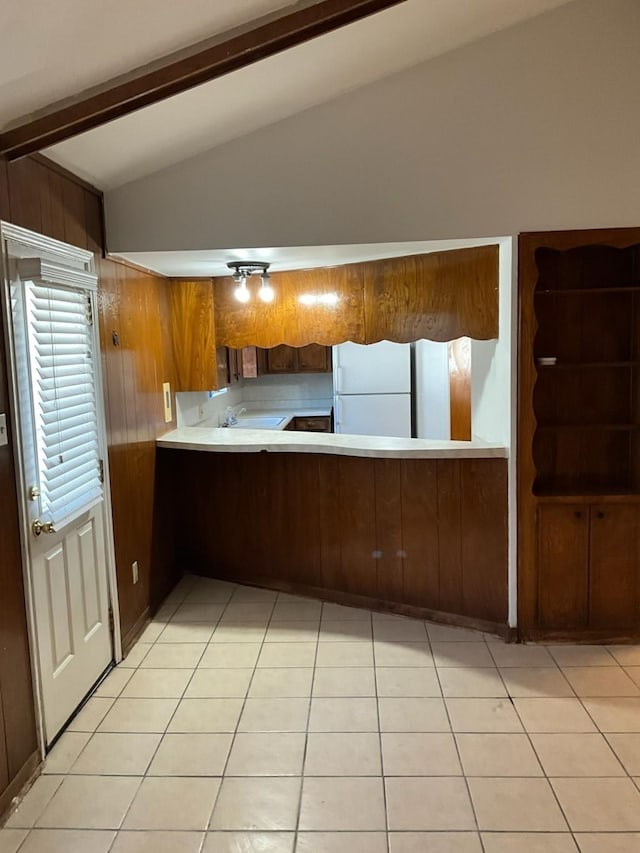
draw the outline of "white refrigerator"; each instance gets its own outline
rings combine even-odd
[[[334,411],[335,433],[381,436],[412,437],[411,374],[411,344],[400,344],[383,341],[372,345],[358,345],[350,342],[333,347]]]

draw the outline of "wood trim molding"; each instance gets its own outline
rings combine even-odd
[[[403,603],[394,602],[370,596],[319,587],[309,584],[286,581],[278,578],[254,576],[242,579],[242,584],[263,589],[269,589],[290,594],[304,596],[313,599],[353,607],[360,607],[383,613],[390,613],[433,622],[441,625],[464,628],[483,632],[501,638],[507,642],[516,642],[517,638],[516,630],[501,622],[466,616]],[[215,574],[200,575],[204,577],[213,577],[231,582],[236,580],[232,574],[216,571]]]
[[[398,4],[407,0],[320,0],[312,3],[299,3],[287,13],[257,21],[215,40],[193,46],[190,50],[172,54],[159,63],[143,66],[128,74],[114,79],[72,101],[66,100],[52,105],[42,114],[0,134],[0,154],[11,160],[25,156],[135,111],[244,67]]]
[[[13,799],[21,794],[26,793],[26,788],[31,786],[40,773],[41,760],[40,751],[36,750],[28,759],[5,790],[0,795],[0,826],[3,825],[5,819],[8,818]]]

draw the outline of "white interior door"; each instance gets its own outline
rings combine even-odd
[[[46,744],[54,739],[113,659],[108,572],[108,519],[104,483],[102,410],[99,397],[99,362],[97,336],[93,324],[96,277],[86,269],[91,261],[69,268],[42,258],[26,257],[22,247],[22,257],[8,256],[13,381],[17,395],[20,442],[19,460],[25,546],[31,594],[32,618]]]

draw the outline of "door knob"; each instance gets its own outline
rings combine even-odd
[[[39,536],[43,533],[47,534],[51,534],[55,533],[53,522],[42,522],[39,520],[35,520],[32,525],[32,529],[35,536]]]

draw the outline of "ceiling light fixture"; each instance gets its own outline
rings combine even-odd
[[[268,271],[270,263],[266,262],[250,261],[235,261],[226,263],[228,267],[232,272],[232,277],[237,286],[234,292],[235,298],[242,303],[246,303],[250,300],[251,296],[247,283],[249,277],[256,274],[260,274],[261,278],[261,284],[258,294],[259,298],[265,303],[269,303],[273,301],[275,297],[275,293],[270,284],[270,277]]]

